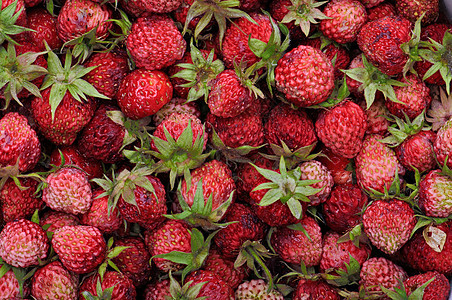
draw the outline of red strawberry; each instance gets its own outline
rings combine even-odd
[[[320,30],[325,36],[339,43],[343,44],[355,41],[360,30],[367,20],[367,13],[363,4],[356,0],[333,0],[328,3],[323,10],[323,12],[328,18],[321,21],[320,24]]]
[[[87,298],[83,294],[88,293],[92,296],[97,296],[100,298],[104,298],[98,290],[97,285],[98,281],[100,281],[101,287],[102,292],[109,288],[113,287],[111,295],[111,299],[126,300],[132,300],[136,299],[137,295],[135,287],[132,282],[128,277],[121,273],[114,271],[107,271],[103,276],[102,282],[99,274],[92,275],[84,280],[79,289],[79,300],[83,300]]]
[[[185,282],[193,281],[190,285],[191,287],[204,282],[197,297],[205,297],[210,300],[234,300],[234,293],[231,287],[220,277],[216,274],[212,272],[204,270],[198,270],[191,273],[186,277]]]
[[[120,151],[123,145],[123,140],[125,136],[125,128],[118,124],[108,117],[108,111],[118,111],[118,108],[108,105],[100,105],[89,123],[85,126],[78,139],[78,149],[82,155],[89,159],[96,159],[106,163],[113,163],[122,159],[122,154]]]
[[[159,70],[174,64],[175,62],[183,57],[186,47],[186,43],[181,34],[178,30],[173,20],[168,15],[151,15],[153,14],[138,18],[134,23],[127,38],[126,45],[129,52],[137,67],[152,70]]]
[[[334,69],[330,60],[324,53],[317,49],[307,46],[301,45],[286,53],[279,61],[275,70],[276,87],[279,91],[285,94],[287,100],[297,106],[304,107],[320,103],[326,100],[332,92],[334,88]]]
[[[283,104],[279,104],[270,111],[268,118],[264,126],[265,132],[265,137],[268,143],[280,146],[282,141],[293,151],[294,151],[302,147],[310,146],[317,142],[317,138],[315,134],[313,123],[305,111],[300,109],[296,110],[292,109],[289,105]]]
[[[65,93],[63,99],[56,109],[54,116],[52,116],[51,103],[51,89],[47,87],[42,93],[42,98],[36,96],[32,101],[31,106],[33,117],[36,122],[41,133],[54,144],[59,145],[71,145],[75,140],[78,134],[90,120],[94,113],[96,107],[96,103],[93,98],[88,97],[86,101],[79,101],[68,92]]]
[[[248,275],[248,269],[244,264],[238,268],[234,267],[234,261],[230,260],[226,258],[218,251],[210,250],[208,256],[204,262],[203,269],[207,270],[219,275],[223,280],[225,280],[232,289],[236,289],[243,281]]]
[[[288,263],[295,264],[299,264],[302,262],[308,267],[319,265],[322,253],[322,235],[320,226],[314,219],[308,216],[304,216],[296,225],[301,227],[305,230],[297,229],[292,229],[287,226],[279,227],[273,233],[271,237],[271,242],[272,246],[281,259]]]
[[[341,299],[338,293],[331,285],[327,283],[322,280],[315,280],[317,281],[312,280],[300,279],[298,283],[297,287],[294,293],[293,300],[313,299],[336,300]]]
[[[329,197],[323,206],[326,224],[333,230],[340,233],[344,233],[360,223],[361,218],[360,213],[367,204],[367,196],[358,186],[350,184],[336,186],[332,191]]]
[[[157,126],[173,113],[178,113],[194,115],[199,119],[201,117],[201,113],[198,104],[195,102],[186,102],[186,99],[182,98],[172,98],[169,102],[162,107],[159,111],[152,116],[155,125]],[[177,89],[177,87],[173,82],[174,90],[175,92]]]
[[[246,66],[250,66],[259,60],[257,56],[252,52],[248,45],[249,36],[254,39],[257,39],[267,43],[272,32],[272,26],[268,17],[262,14],[255,13],[251,13],[250,16],[257,24],[252,23],[247,18],[242,17],[235,21],[234,24],[230,24],[225,33],[222,48],[222,54],[224,62],[227,68],[232,69],[234,60],[238,65],[241,61],[246,62]]]
[[[69,0],[65,2],[58,15],[57,24],[57,33],[59,37],[63,42],[67,42],[84,34],[96,28],[96,37],[99,39],[103,39],[107,37],[108,31],[112,26],[112,22],[105,22],[112,17],[112,11],[106,4],[102,4],[87,0]]]
[[[51,210],[44,214],[40,220],[40,226],[44,228],[48,232],[54,233],[58,229],[64,226],[75,226],[80,224],[80,221],[78,217],[74,215],[62,212]]]
[[[378,99],[373,102],[371,106],[366,110],[367,105],[365,101],[362,101],[358,104],[364,109],[367,116],[368,126],[366,133],[371,134],[376,133],[374,134],[386,135],[388,128],[390,124],[388,119],[384,118],[389,115],[389,113],[384,101],[382,99]],[[349,84],[349,78],[347,78],[347,84]]]
[[[60,261],[54,261],[38,269],[34,274],[32,280],[32,284],[31,295],[37,299],[77,299],[78,294],[79,276],[65,269]]]
[[[115,98],[117,92],[120,84],[129,71],[127,56],[110,52],[100,52],[92,54],[83,66],[88,67],[98,66],[93,70],[85,75],[84,79],[91,84],[102,94],[110,98]]]
[[[84,171],[87,175],[89,180],[102,177],[103,173],[102,165],[100,161],[92,159],[87,159],[79,152],[78,148],[73,145],[67,147],[57,148],[51,153],[50,158],[50,163],[56,166],[60,166],[62,162],[60,151],[63,156],[66,165],[74,165],[78,167]]]
[[[28,28],[35,30],[28,33],[31,42],[38,46],[40,51],[44,51],[45,49],[44,40],[51,49],[57,49],[61,47],[63,43],[60,39],[57,34],[56,26],[57,18],[53,16],[45,9],[40,7],[36,7],[27,11],[28,23]]]
[[[80,224],[96,227],[104,234],[109,234],[113,233],[119,229],[120,227],[124,225],[124,221],[117,208],[109,209],[109,197],[105,196],[99,197],[105,191],[102,189],[98,189],[93,191],[92,196],[92,204],[87,212],[80,216]]]
[[[394,5],[388,2],[383,2],[379,4],[378,5],[368,9],[367,11],[368,15],[368,22],[372,21],[388,16],[395,16],[396,14],[396,10]]]
[[[49,241],[44,230],[37,224],[31,221],[24,219],[20,219],[8,223],[4,226],[0,234],[0,256],[3,260],[5,262],[13,266],[24,268],[37,265],[47,257],[47,253],[49,249]]]
[[[138,6],[147,12],[162,14],[171,12],[178,8],[181,4],[183,0],[152,0],[148,1],[140,0],[135,2]]]
[[[382,257],[373,257],[366,261],[363,265],[361,269],[360,276],[360,287],[370,292],[381,292],[381,286],[392,290],[400,284],[399,280],[404,281],[407,277],[407,275],[403,268],[395,264],[391,261]]]
[[[14,112],[6,114],[0,121],[0,167],[13,166],[18,162],[19,171],[24,172],[29,171],[34,168],[40,158],[41,150],[40,146],[41,146],[35,131],[29,125],[26,117],[22,116]]]
[[[386,16],[384,18],[369,22],[364,25],[358,35],[357,41],[360,48],[370,62],[385,74],[390,75],[396,75],[401,73],[405,64],[408,60],[408,56],[403,51],[400,47],[402,44],[408,42],[411,37],[411,23],[407,20],[399,16]]]
[[[405,168],[413,170],[414,167],[421,173],[432,169],[436,166],[435,155],[433,149],[433,144],[436,138],[436,134],[432,131],[422,131],[414,135],[409,137],[401,144],[395,149],[396,154],[399,161]]]
[[[338,185],[350,183],[352,182],[352,172],[348,169],[349,163],[350,165],[351,160],[344,157],[336,154],[332,152],[333,151],[328,148],[324,146],[320,149],[323,155],[318,157],[317,160],[321,162],[330,171],[334,181],[334,183]]]
[[[444,165],[446,162],[446,158],[448,158],[447,162],[447,166],[452,170],[452,141],[451,137],[452,131],[452,117],[439,129],[437,133],[437,137],[434,143],[434,151],[436,155],[438,161],[440,165]]]
[[[363,141],[367,128],[367,117],[363,109],[355,103],[349,100],[345,100],[336,105],[330,110],[322,112],[319,116],[315,124],[316,131],[317,135],[322,142],[336,154],[348,158],[352,158],[356,156],[361,149]]]
[[[393,254],[403,246],[409,239],[411,233],[417,223],[413,209],[404,201],[394,199],[389,201],[381,200],[377,200],[371,203],[366,209],[362,217],[362,221],[364,226],[364,230],[372,244],[387,254]]]
[[[168,279],[164,279],[166,280],[158,281],[154,282],[147,285],[144,293],[145,299],[146,300],[167,300],[166,296],[170,297],[171,296],[170,291],[170,280]]]
[[[177,220],[168,220],[153,231],[145,231],[145,242],[152,256],[169,253],[173,251],[177,251],[191,253],[191,235],[188,226],[185,222]],[[161,258],[155,258],[151,261],[157,266],[157,268],[165,272],[181,270],[183,265]]]
[[[0,279],[0,289],[2,292],[2,296],[6,299],[23,299],[23,297],[27,297],[30,293],[30,289],[28,284],[24,284],[23,287],[23,294],[21,293],[20,288],[20,284],[15,275],[12,269],[9,269]],[[1,264],[0,266],[1,268],[5,265]]]
[[[452,214],[452,179],[448,176],[443,174],[438,170],[431,170],[426,176],[421,179],[419,186],[419,198],[418,202],[419,206],[427,216],[447,218],[448,216]]]
[[[14,220],[31,217],[37,209],[41,210],[44,204],[41,198],[35,195],[36,190],[38,185],[38,181],[28,178],[17,178],[20,184],[20,188],[12,179],[8,179],[0,190],[0,199],[2,215],[0,219],[6,223]]]
[[[384,1],[385,0],[359,0],[367,7],[365,8],[370,8],[374,7]]]
[[[425,300],[445,300],[449,299],[450,289],[450,284],[448,279],[442,274],[435,271],[428,272],[412,276],[408,278],[403,282],[408,295],[409,295],[429,280],[434,278],[426,287],[424,291],[422,299]]]
[[[263,238],[267,229],[267,227],[262,221],[258,219],[253,211],[247,206],[237,203],[233,203],[223,219],[224,222],[230,222],[237,221],[237,223],[233,223],[222,229],[215,235],[214,242],[222,253],[227,258],[234,259],[236,258],[243,243],[248,240],[253,241],[257,241]]]
[[[422,19],[422,24],[424,25],[429,24],[433,22],[438,18],[439,12],[439,0],[422,0],[415,3],[411,1],[407,0],[399,0],[395,2],[398,15],[407,19],[414,24],[421,15],[425,14]]]
[[[52,246],[65,268],[78,274],[86,274],[96,269],[104,260],[106,256],[107,245],[101,232],[95,227],[89,226],[77,225],[75,226],[64,226],[56,230],[52,238]]]
[[[249,197],[248,193],[252,191],[253,188],[259,185],[261,181],[266,179],[257,171],[255,167],[248,163],[243,163],[238,167],[237,174],[238,178],[236,182],[237,188],[239,195],[243,195],[242,199],[249,202]],[[274,162],[270,160],[259,154],[253,154],[250,159],[252,163],[259,167],[267,169],[272,169]]]
[[[400,118],[404,118],[404,112],[410,119],[414,119],[430,106],[432,99],[430,96],[430,90],[420,78],[413,74],[410,74],[405,77],[399,78],[399,81],[407,85],[400,87],[395,87],[394,90],[398,101],[404,102],[403,104],[392,101],[387,100],[385,103],[389,111]]]
[[[121,252],[118,256],[112,258],[112,262],[116,265],[123,274],[127,276],[133,281],[135,286],[140,286],[147,282],[151,274],[151,270],[149,262],[151,258],[143,239],[139,237],[131,236],[115,240],[115,247],[128,247]]]
[[[171,100],[173,92],[173,88],[167,75],[160,71],[152,71],[144,69],[135,69],[123,79],[117,93],[117,98],[118,104],[125,115],[130,118],[136,120],[155,114],[159,109]]]

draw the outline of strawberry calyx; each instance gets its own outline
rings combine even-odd
[[[422,61],[422,57],[420,56],[419,47],[425,46],[425,42],[420,41],[421,35],[421,21],[425,14],[424,12],[417,20],[415,23],[410,40],[400,46],[404,53],[408,55],[408,59],[403,69],[404,78],[407,72],[410,72],[417,75],[417,73],[414,68],[414,64],[418,61]]]
[[[54,119],[56,110],[63,99],[64,95],[68,92],[78,101],[81,102],[89,96],[105,99],[110,99],[98,92],[91,84],[81,78],[97,67],[96,66],[85,68],[84,66],[77,64],[72,65],[72,55],[70,49],[66,53],[64,67],[56,54],[50,50],[46,43],[46,47],[48,51],[48,73],[45,77],[41,89],[42,91],[50,87],[50,96],[49,100],[51,109],[52,122]]]
[[[388,129],[390,135],[379,141],[386,144],[387,144],[391,147],[395,147],[401,144],[409,137],[418,133],[422,131],[426,131],[431,130],[431,126],[428,126],[425,122],[425,111],[419,114],[412,122],[407,115],[403,112],[405,116],[405,121],[393,115],[385,116],[386,119],[390,121],[395,123],[391,125]]]
[[[93,295],[88,291],[84,291],[81,293],[85,300],[102,300],[111,299],[112,297],[113,291],[115,286],[112,286],[105,289],[102,289],[101,283],[101,279],[97,277],[96,286],[96,295],[98,296]]]
[[[107,244],[107,254],[105,259],[103,263],[100,264],[98,269],[99,279],[99,283],[103,281],[103,278],[107,270],[108,265],[109,266],[118,272],[121,273],[121,272],[114,262],[111,260],[116,257],[123,251],[131,247],[129,246],[119,246],[113,247],[114,239],[113,237],[110,237]],[[102,293],[97,292],[98,295],[101,295]],[[100,298],[103,299],[105,298]]]
[[[192,226],[199,226],[206,230],[213,230],[225,227],[236,222],[218,223],[223,217],[231,204],[233,199],[234,192],[231,192],[228,199],[217,208],[213,210],[212,203],[212,194],[209,195],[208,199],[204,199],[203,193],[202,178],[197,184],[192,205],[190,206],[184,198],[181,191],[181,181],[177,191],[177,198],[182,209],[181,213],[169,215],[163,215],[168,218],[173,219],[184,220]]]
[[[194,46],[193,41],[191,41],[190,48],[190,54],[193,63],[181,63],[176,66],[183,68],[182,70],[172,76],[172,77],[181,78],[188,82],[180,85],[182,87],[190,88],[187,98],[187,102],[194,101],[204,96],[204,101],[207,102],[208,96],[212,86],[212,82],[216,77],[219,74],[224,70],[224,65],[222,61],[218,59],[214,60],[214,50],[213,48],[206,59],[200,50]]]
[[[332,92],[325,101],[318,104],[307,107],[308,108],[314,109],[323,108],[328,108],[333,107],[349,97],[350,96],[350,92],[347,85],[346,80],[346,79],[345,75],[342,81],[338,80],[335,81],[335,86]]]
[[[318,8],[329,1],[324,1],[318,2],[314,0],[291,0],[292,5],[286,7],[289,11],[284,17],[281,22],[284,23],[289,23],[293,21],[295,25],[299,25],[302,31],[306,37],[309,35],[311,24],[318,24],[319,20],[330,19]]]
[[[419,54],[423,59],[428,61],[433,64],[430,68],[425,74],[422,79],[424,80],[436,73],[438,70],[446,84],[446,90],[448,95],[450,95],[450,85],[452,78],[451,65],[452,67],[452,33],[446,31],[443,38],[442,43],[437,42],[430,38],[430,42],[426,42],[426,49],[419,49]]]
[[[23,7],[15,13],[17,6],[18,2],[17,0],[13,2],[6,7],[1,9],[2,0],[0,0],[0,45],[5,41],[15,44],[19,44],[10,36],[12,35],[16,35],[23,32],[28,31],[32,31],[32,29],[20,26],[15,24],[25,8]]]
[[[36,97],[42,97],[37,86],[31,82],[32,81],[49,73],[46,68],[33,64],[39,56],[47,53],[47,51],[39,52],[29,52],[16,56],[15,44],[9,42],[6,50],[3,46],[0,46],[0,89],[3,93],[0,97],[5,99],[4,109],[8,108],[10,102],[13,98],[19,105],[24,106],[19,99],[18,95],[24,88]]]
[[[396,95],[394,90],[394,86],[402,87],[406,85],[405,84],[390,77],[382,72],[368,61],[364,54],[362,54],[362,60],[364,68],[359,67],[348,70],[342,70],[346,75],[355,80],[362,83],[358,90],[364,91],[364,95],[366,102],[367,108],[368,110],[373,103],[377,92],[378,91],[382,92],[385,98],[397,103],[405,104],[398,100],[397,101]]]
[[[384,287],[385,286],[380,285],[381,289],[390,299],[397,300],[404,300],[404,299],[408,300],[423,299],[425,288],[437,277],[435,276],[434,276],[413,291],[412,291],[410,295],[407,294],[407,291],[403,282],[400,278],[398,278],[399,284],[392,290],[389,289]]]
[[[268,189],[268,190],[258,204],[261,206],[267,206],[277,201],[280,201],[288,206],[293,216],[300,220],[303,216],[303,208],[301,202],[310,202],[308,197],[318,193],[321,189],[314,188],[310,186],[321,181],[318,180],[301,180],[302,173],[300,167],[287,171],[286,166],[285,157],[281,156],[279,166],[279,172],[261,168],[253,164],[251,164],[259,173],[269,181],[261,184],[254,188],[253,191]]]
[[[207,26],[213,18],[217,21],[219,34],[220,47],[221,49],[223,39],[227,25],[227,20],[231,21],[232,18],[239,18],[243,17],[252,23],[257,24],[246,12],[236,8],[240,6],[240,1],[236,0],[230,0],[226,1],[222,0],[195,0],[189,8],[184,26],[183,35],[187,32],[188,26],[193,19],[199,16],[202,16],[195,28],[194,35],[195,40]]]
[[[190,230],[191,240],[191,253],[189,253],[178,251],[172,251],[168,253],[160,254],[152,256],[150,263],[155,258],[161,258],[177,263],[181,264],[185,264],[187,266],[182,270],[175,273],[182,275],[182,281],[189,273],[202,267],[204,260],[208,257],[212,238],[214,237],[218,230],[211,233],[205,239],[202,232],[195,228],[193,228]]]
[[[105,22],[112,22],[116,25],[121,29],[120,33],[112,31],[113,30],[109,29],[109,33],[112,38],[104,41],[97,41],[102,47],[105,43],[108,52],[120,45],[124,43],[127,36],[130,32],[131,26],[132,28],[132,23],[126,13],[122,10],[116,7],[115,9],[120,13],[120,19],[109,19]],[[133,63],[133,58],[129,60]]]
[[[361,267],[358,261],[349,253],[349,263],[345,262],[346,269],[344,270],[341,268],[333,268],[325,270],[325,272],[320,274],[323,279],[330,284],[337,286],[344,286],[358,283],[360,278],[360,273]]]
[[[173,276],[170,270],[169,275],[170,282],[169,291],[171,296],[165,296],[165,299],[170,300],[183,300],[187,299],[200,300],[204,300],[208,297],[197,297],[203,285],[207,283],[207,281],[198,283],[195,285],[191,286],[192,280],[185,283],[181,286],[177,280]]]
[[[312,160],[316,158],[324,155],[320,152],[311,154],[312,150],[316,148],[317,142],[307,146],[301,147],[292,151],[285,142],[281,140],[281,146],[272,143],[269,145],[271,149],[274,154],[259,153],[264,157],[268,159],[272,160],[276,162],[280,160],[283,156],[285,160],[285,163],[288,169],[292,169],[296,166],[302,162]]]

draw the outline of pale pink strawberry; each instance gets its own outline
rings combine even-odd
[[[301,180],[318,180],[320,181],[310,186],[314,188],[321,190],[314,195],[308,196],[310,203],[308,204],[315,206],[326,201],[329,195],[334,184],[334,181],[330,171],[320,162],[315,160],[311,160],[303,163],[299,166],[302,173],[301,176]]]

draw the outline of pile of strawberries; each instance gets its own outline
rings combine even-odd
[[[436,0],[272,0],[0,0],[0,275],[0,299],[221,299],[410,299],[449,300],[452,256],[452,27]]]

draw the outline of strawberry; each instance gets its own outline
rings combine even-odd
[[[234,293],[231,287],[220,277],[214,273],[204,270],[198,270],[191,273],[186,277],[185,281],[188,282],[192,281],[190,286],[194,286],[201,283],[204,283],[201,288],[197,296],[198,297],[205,297],[210,300],[234,300]]]
[[[314,299],[337,300],[341,299],[337,291],[329,284],[322,280],[312,280],[300,279],[294,292],[293,300]]]
[[[382,136],[373,134],[375,135],[367,135],[364,140],[363,145],[355,160],[356,174],[359,185],[367,191],[376,191],[382,193],[390,189],[392,183],[395,179],[397,172],[401,173],[402,171],[394,151],[385,144],[381,143]]]
[[[35,131],[30,126],[26,118],[14,112],[8,113],[0,119],[0,167],[14,166],[17,162],[18,164],[19,171],[24,172],[29,171],[35,167],[41,155],[41,146]]]
[[[221,118],[209,113],[206,119],[207,124],[212,127],[225,146],[233,148],[244,146],[258,147],[264,144],[264,129],[262,117],[258,114],[251,111],[251,109],[248,109],[235,117]],[[210,136],[212,140],[212,135],[210,135]]]
[[[76,273],[71,272],[64,268],[60,261],[54,261],[38,269],[34,274],[32,280],[31,295],[37,299],[77,299],[78,293],[79,277]]]
[[[335,186],[329,197],[324,204],[323,208],[326,224],[333,230],[340,233],[344,233],[360,223],[361,216],[359,214],[366,205],[368,200],[366,195],[358,186],[349,184]]]
[[[219,251],[211,250],[210,249],[209,254],[204,262],[203,269],[214,273],[219,275],[222,279],[226,281],[229,286],[233,289],[236,289],[248,275],[248,267],[243,265],[239,267],[234,267],[234,261],[225,258]]]
[[[285,262],[293,264],[299,264],[302,262],[308,267],[320,265],[322,251],[322,235],[320,226],[314,219],[306,215],[304,218],[300,220],[293,226],[286,226],[278,227],[273,233],[271,237],[271,244],[276,252]]]
[[[303,44],[319,49],[333,62],[334,59],[334,71],[335,79],[343,78],[344,74],[340,69],[346,69],[350,62],[350,56],[346,48],[325,38],[321,37],[322,38],[310,38],[306,40]]]
[[[225,33],[222,48],[222,54],[224,63],[227,68],[232,69],[234,66],[233,62],[238,63],[242,61],[245,62],[248,67],[254,64],[259,60],[249,47],[248,43],[249,35],[253,39],[257,39],[266,43],[268,42],[272,33],[272,26],[269,17],[262,14],[255,13],[251,13],[250,17],[256,23],[252,23],[249,18],[243,17],[239,18],[234,24],[231,23]]]
[[[9,269],[0,279],[0,289],[2,292],[2,296],[6,299],[23,299],[30,294],[30,289],[28,284],[24,284],[19,282],[14,273],[12,269]],[[5,264],[1,264],[0,267],[5,267]],[[23,289],[22,292],[20,285],[22,285]]]
[[[153,13],[162,14],[171,12],[175,10],[181,5],[182,1],[183,0],[154,0],[148,1],[140,0],[135,2],[138,6],[144,10],[144,11]]]
[[[170,291],[170,280],[168,279],[163,279],[165,280],[153,282],[147,285],[144,293],[145,299],[146,300],[164,300],[168,299],[165,297],[169,297],[171,296]]]
[[[388,75],[396,75],[401,73],[408,58],[407,56],[400,47],[404,43],[408,42],[411,37],[411,22],[399,16],[385,16],[387,17],[366,23],[362,28],[357,38],[358,45],[361,50],[366,56],[369,61],[381,71]]]
[[[105,294],[107,289],[112,289],[110,295],[111,299],[132,300],[136,299],[137,295],[136,290],[132,281],[128,277],[121,273],[114,271],[106,271],[101,281],[100,275],[96,274],[92,275],[84,280],[79,289],[79,299],[86,299],[86,295],[97,296],[100,298],[105,298],[101,296]],[[99,290],[97,286],[99,281],[101,288]]]
[[[368,22],[372,21],[388,16],[395,16],[396,14],[396,9],[394,5],[392,3],[388,2],[383,2],[379,4],[378,5],[371,8],[367,9]]]
[[[151,256],[142,238],[130,236],[115,240],[115,247],[129,247],[122,251],[118,256],[112,258],[112,261],[124,275],[128,276],[134,283],[136,287],[140,286],[147,282],[151,274],[151,270],[149,262]]]
[[[449,158],[447,161],[447,166],[452,169],[452,141],[451,137],[452,127],[452,117],[441,127],[437,133],[437,137],[433,145],[436,156],[438,161],[440,165],[445,165],[447,156]]]
[[[421,15],[425,14],[422,19],[422,24],[425,25],[435,22],[439,15],[439,0],[422,0],[415,3],[408,0],[396,0],[396,7],[398,15],[407,19],[414,24]]]
[[[394,199],[389,201],[383,200],[377,200],[371,203],[366,209],[362,217],[362,221],[364,226],[364,230],[372,244],[387,254],[393,254],[403,246],[409,239],[411,233],[417,223],[413,209],[404,201]]]
[[[409,241],[405,245],[402,249],[401,252],[405,262],[411,267],[422,272],[433,271],[437,271],[448,276],[452,274],[452,262],[449,258],[452,254],[452,224],[450,221],[439,225],[432,225],[421,231],[422,230],[417,231]],[[438,245],[438,242],[440,243],[444,242],[444,246]],[[424,230],[426,236],[424,238]],[[437,242],[432,239],[437,239]]]
[[[0,256],[3,260],[5,262],[13,266],[25,268],[31,266],[37,265],[47,257],[47,253],[49,249],[49,241],[44,230],[37,224],[31,221],[24,219],[20,219],[14,221],[8,222],[3,228],[0,234]]]
[[[94,113],[96,104],[93,98],[88,98],[87,101],[80,102],[68,92],[65,93],[61,102],[52,114],[51,94],[51,89],[49,88],[42,91],[42,97],[36,97],[33,99],[31,104],[33,117],[35,120],[41,133],[54,144],[59,145],[71,145],[75,140],[78,134],[90,120]]]
[[[267,229],[267,227],[255,214],[250,207],[239,203],[233,203],[223,219],[224,222],[235,222],[220,230],[215,236],[213,240],[225,258],[235,259],[239,253],[239,251],[245,241],[257,241],[263,238]]]
[[[127,50],[129,51],[132,58],[138,68],[143,68],[149,70],[159,70],[174,64],[178,60],[182,58],[185,52],[186,43],[181,34],[178,30],[174,22],[170,17],[165,15],[150,14],[136,19],[132,26],[126,41]]]
[[[449,298],[450,288],[450,284],[448,279],[442,274],[435,271],[428,272],[412,276],[408,278],[403,282],[408,295],[412,294],[416,289],[424,284],[431,279],[434,278],[426,287],[424,291],[422,299],[427,300],[427,299],[436,300],[446,300]]]
[[[61,47],[63,43],[58,36],[56,28],[57,18],[53,16],[45,9],[40,7],[36,7],[27,11],[28,24],[28,28],[33,29],[28,34],[31,42],[38,46],[40,51],[44,51],[46,49],[45,46],[44,41],[47,43],[50,49],[57,49]]]
[[[311,185],[312,187],[320,190],[320,191],[308,197],[310,201],[310,205],[314,206],[319,204],[325,202],[331,191],[332,187],[334,183],[331,173],[323,164],[315,160],[303,162],[300,166],[300,171],[302,172],[301,179],[304,180],[314,180],[319,182]]]
[[[89,180],[102,177],[103,173],[102,165],[100,161],[92,159],[85,158],[80,152],[77,147],[73,145],[67,147],[55,148],[52,152],[50,156],[50,164],[57,166],[61,166],[62,160],[61,153],[63,157],[65,165],[74,165],[83,170],[87,175]]]
[[[120,110],[114,106],[102,104],[98,107],[89,123],[84,127],[79,137],[77,147],[81,154],[88,159],[96,159],[105,163],[115,163],[123,158],[121,151],[120,151],[123,145],[123,140],[125,136],[125,128],[111,119],[109,117],[110,112],[117,112]]]
[[[180,98],[173,98],[152,116],[155,126],[157,126],[173,113],[178,113],[194,115],[199,119],[201,117],[201,113],[198,104],[195,102],[186,102],[186,99]],[[174,90],[175,92],[177,89],[176,84],[175,86],[173,82]]]
[[[76,168],[70,167],[64,167],[49,175],[46,180],[47,184],[43,191],[42,199],[48,206],[55,210],[73,214],[84,214],[89,210],[93,200],[91,187],[88,181],[86,174],[82,171]]]
[[[317,135],[322,142],[336,154],[348,158],[352,158],[356,156],[361,149],[363,141],[367,128],[367,117],[363,109],[353,102],[348,99],[341,102],[328,111],[325,111],[320,114],[315,124],[316,131]]]
[[[112,11],[106,4],[102,4],[87,0],[70,0],[65,2],[59,13],[56,26],[58,35],[61,40],[66,43],[67,42],[83,35],[94,29],[95,29],[95,34],[98,39],[105,39],[108,35],[108,30],[112,27],[112,22],[107,22],[107,20],[112,18]]]
[[[268,291],[268,284],[264,280],[260,279],[254,279],[249,281],[245,281],[239,285],[235,292],[235,299],[238,300],[256,299],[277,300],[283,300],[284,298],[281,293],[275,290]]]
[[[261,181],[266,180],[251,164],[247,163],[243,163],[238,166],[237,175],[238,179],[236,180],[237,190],[240,198],[248,202],[249,198],[248,192],[249,194],[254,187],[258,186]],[[274,163],[274,162],[267,158],[259,154],[253,154],[250,158],[251,162],[257,166],[263,168],[267,169],[271,169]],[[240,197],[242,195],[244,197]]]
[[[126,55],[118,54],[111,52],[101,52],[92,54],[85,63],[85,67],[97,67],[85,75],[84,79],[91,84],[102,94],[110,98],[115,98],[117,92],[120,84],[129,71],[128,61]]]
[[[431,170],[426,176],[422,178],[419,184],[419,197],[418,202],[419,206],[427,216],[445,218],[452,214],[452,179],[438,170]]]
[[[335,184],[340,185],[350,183],[352,182],[352,172],[348,168],[351,161],[343,156],[338,155],[334,153],[327,147],[324,146],[320,149],[323,155],[315,158],[320,162],[328,169],[332,176]]]
[[[58,229],[64,226],[73,226],[80,225],[80,221],[78,217],[74,215],[62,212],[51,210],[44,214],[40,220],[40,226],[48,232],[54,233]]]
[[[367,13],[363,4],[356,0],[333,0],[327,4],[323,10],[323,12],[328,18],[321,21],[320,24],[320,30],[325,36],[339,43],[343,44],[355,41],[360,30],[367,20]]]
[[[6,223],[17,219],[30,218],[37,209],[41,210],[43,207],[43,200],[35,194],[38,186],[38,182],[30,178],[17,178],[20,186],[15,183],[10,177],[0,190],[0,199],[2,215],[1,220]]]
[[[160,71],[154,71],[143,69],[135,69],[122,80],[117,93],[117,98],[118,104],[125,115],[134,120],[140,119],[154,114],[163,106],[172,99],[173,91],[172,85],[167,75]]]
[[[366,109],[367,105],[365,101],[359,102],[360,107],[364,110],[367,116],[368,125],[367,129],[366,134],[374,134],[372,133],[383,135],[387,133],[388,128],[390,124],[387,118],[386,118],[389,114],[388,110],[385,104],[385,101],[379,99],[374,101],[370,107]],[[347,79],[347,85],[349,82],[348,77]]]
[[[371,249],[368,245],[360,243],[359,246],[354,245],[352,241],[339,242],[340,234],[335,232],[327,232],[323,238],[323,249],[320,264],[320,269],[324,272],[330,269],[334,269],[336,272],[339,268],[345,272],[348,272],[346,264],[350,264],[351,257],[356,260],[361,267],[365,261],[369,258],[371,253]]]
[[[151,255],[152,256],[169,253],[173,251],[178,251],[187,253],[191,253],[191,235],[188,227],[185,222],[177,220],[168,220],[153,231],[145,231],[145,242]],[[181,270],[184,265],[161,258],[153,258],[153,261],[157,268],[165,272]]]
[[[308,46],[300,45],[285,54],[278,62],[275,72],[276,88],[286,96],[287,100],[296,105],[302,107],[310,106],[325,101],[332,92],[334,88],[334,69],[330,61],[322,51]]]
[[[431,170],[435,167],[436,163],[433,148],[433,144],[436,138],[436,134],[432,131],[428,130],[429,131],[421,131],[418,133],[409,137],[401,144],[395,149],[396,154],[399,161],[405,168],[413,170],[414,167],[421,173]]]
[[[411,119],[413,119],[420,114],[429,107],[432,100],[430,96],[430,90],[420,78],[413,74],[410,74],[405,77],[399,78],[399,81],[407,85],[400,87],[395,87],[394,90],[398,101],[403,103],[397,103],[393,101],[385,101],[386,106],[391,114],[398,116],[400,118],[404,118],[404,113]]]
[[[247,83],[243,81],[243,79],[238,76],[234,70],[227,69],[220,73],[212,82],[212,89],[209,94],[208,101],[208,105],[211,113],[215,116],[225,118],[234,117],[242,113],[250,107],[256,100],[250,89],[247,88]]]
[[[217,160],[213,160],[206,163],[191,172],[191,179],[189,183],[184,179],[182,182],[182,195],[189,206],[193,205],[198,182],[202,181],[202,185],[204,200],[206,202],[211,195],[212,199],[212,210],[215,210],[228,200],[231,194],[236,188],[235,183],[232,177],[232,172],[226,164]]]
[[[51,241],[52,246],[64,267],[68,270],[78,274],[86,274],[96,269],[104,260],[106,256],[107,245],[101,232],[95,227],[89,226],[77,225],[75,226],[64,226],[56,230],[55,231]]]
[[[368,9],[376,6],[385,0],[360,0],[365,6]]]
[[[316,137],[313,123],[305,111],[301,109],[295,110],[288,105],[281,103],[273,108],[268,115],[268,118],[264,126],[266,139],[269,144],[273,144],[281,146],[283,141],[287,145],[290,150],[294,151],[302,147],[311,146],[317,142],[317,137]]]
[[[80,223],[83,225],[87,225],[91,226],[96,227],[104,234],[109,234],[113,233],[119,229],[124,223],[123,217],[119,213],[118,208],[110,209],[108,203],[109,199],[107,195],[102,196],[105,190],[101,189],[97,189],[92,192],[92,203],[88,211],[80,216]]]
[[[361,288],[369,292],[381,292],[381,286],[392,290],[400,284],[400,281],[404,281],[408,277],[407,274],[403,268],[395,264],[391,261],[385,258],[381,257],[373,257],[365,261],[361,269],[360,276],[361,278],[359,283]],[[384,293],[379,293],[382,295]]]

